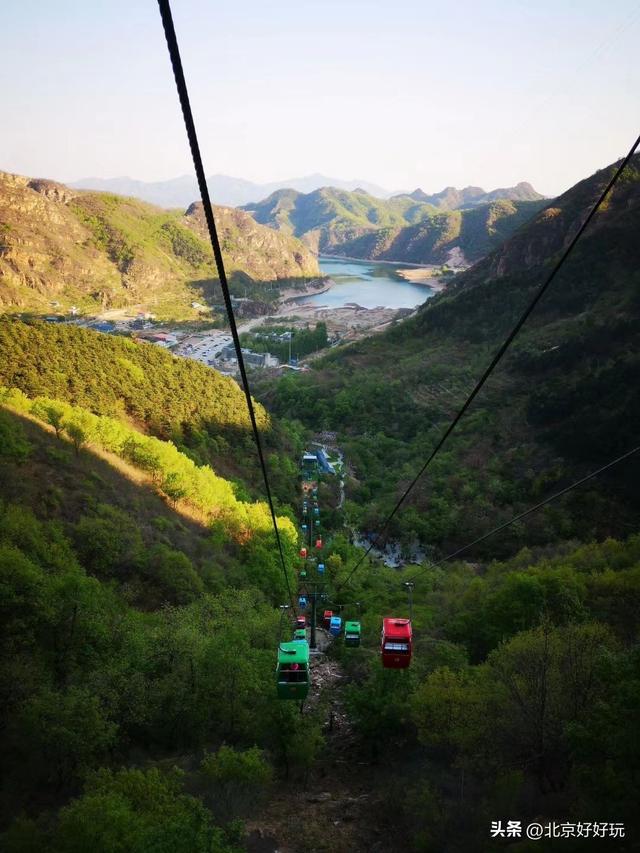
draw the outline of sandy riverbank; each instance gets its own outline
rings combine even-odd
[[[444,289],[448,282],[441,277],[433,275],[434,267],[425,267],[416,269],[395,269],[397,275],[414,284],[428,286],[433,292],[438,292]]]

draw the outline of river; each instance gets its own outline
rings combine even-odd
[[[318,261],[323,274],[331,277],[336,284],[328,291],[296,299],[298,303],[337,308],[350,303],[355,303],[365,308],[385,307],[390,308],[413,308],[430,298],[434,292],[430,287],[410,282],[397,275],[396,270],[412,267],[401,263],[394,265],[369,261],[358,261],[325,257],[321,256]]]

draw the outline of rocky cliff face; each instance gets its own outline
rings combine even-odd
[[[500,245],[498,249],[479,263],[469,281],[500,278],[516,273],[531,270],[556,257],[570,243],[587,215],[615,171],[615,163],[577,184],[536,215],[527,226]],[[628,241],[628,222],[638,215],[640,208],[640,155],[636,155],[628,166],[622,178],[589,226],[590,236],[604,228],[611,229],[624,228],[624,241]]]
[[[222,239],[226,242],[226,252],[223,247],[225,262],[233,268],[242,269],[250,274],[254,279],[265,280],[318,275],[317,261],[308,249],[297,239],[285,233],[280,233],[259,224],[247,213],[239,209],[227,207],[216,207],[216,223]],[[204,240],[208,240],[208,235],[202,202],[194,202],[187,210],[183,219],[184,224]],[[248,245],[251,250],[248,255],[246,250]]]
[[[136,200],[105,193],[76,191],[54,181],[0,173],[0,306],[5,310],[33,310],[46,313],[59,307],[67,311],[73,304],[85,310],[145,303],[157,310],[170,305],[179,311],[195,299],[206,300],[216,274],[200,205],[192,205],[184,215],[177,211],[165,211]],[[315,276],[320,273],[315,259],[299,240],[259,225],[241,211],[217,208],[216,213],[226,267],[231,275],[241,273],[255,282],[270,282]]]

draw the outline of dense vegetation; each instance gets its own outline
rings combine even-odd
[[[326,322],[317,322],[314,328],[309,327],[298,329],[282,326],[261,325],[259,332],[245,334],[241,336],[241,343],[256,352],[269,352],[279,358],[281,362],[287,362],[290,354],[294,358],[302,358],[327,347],[328,341]],[[282,339],[291,334],[291,341]]]
[[[2,848],[14,851],[61,850],[146,851],[152,849],[227,851],[238,841],[235,823],[268,791],[273,771],[303,772],[321,744],[315,719],[300,716],[295,707],[276,701],[273,689],[273,652],[280,624],[274,604],[286,597],[271,533],[253,528],[251,538],[229,539],[229,518],[211,528],[181,516],[155,495],[152,482],[134,481],[128,468],[116,469],[109,456],[95,456],[95,445],[73,449],[64,435],[80,412],[64,405],[60,437],[8,411],[0,411],[0,585],[2,589],[0,675],[2,697],[0,819],[4,828],[11,823]],[[182,772],[165,770],[176,764],[186,770],[189,794],[183,791]],[[93,425],[103,428],[109,419],[93,417]],[[40,400],[33,409],[48,408],[50,401]],[[142,769],[117,770],[132,763]],[[161,758],[174,755],[166,768]]]
[[[198,318],[203,310],[192,305],[193,301],[210,309],[222,300],[200,204],[193,204],[186,212],[164,210],[137,200],[112,194],[76,191],[55,182],[0,173],[0,303],[5,310],[68,313],[73,305],[87,313],[142,304],[159,317],[177,320]],[[244,212],[216,207],[217,226],[233,291],[237,295],[270,296],[278,286],[301,283],[318,274],[317,262],[298,239],[263,228]],[[259,254],[252,250],[257,242],[261,247]]]
[[[417,538],[440,553],[464,544],[522,509],[635,445],[640,414],[636,389],[640,383],[640,288],[637,232],[640,225],[640,174],[637,157],[625,177],[499,368],[404,509],[390,532],[408,544]],[[610,175],[606,169],[564,195],[501,248],[425,304],[418,315],[384,334],[333,352],[318,362],[310,375],[285,378],[263,397],[279,414],[298,418],[312,428],[336,430],[352,469],[347,506],[350,521],[364,531],[375,529],[394,503],[401,485],[410,481],[544,277],[565,242]],[[638,515],[637,461],[572,494],[560,508],[552,508],[510,529],[500,541],[475,550],[476,555],[512,554],[521,544],[625,533]]]
[[[244,395],[235,382],[193,360],[177,358],[157,347],[70,326],[41,323],[28,324],[5,318],[0,320],[0,385],[17,388],[31,398],[43,396],[80,406],[96,414],[123,419],[142,431],[171,442],[199,464],[211,464],[216,471],[235,480],[240,479],[252,493],[259,476]],[[257,420],[274,459],[274,479],[278,480],[278,470],[284,468],[290,472],[289,454],[299,452],[301,439],[293,427],[272,421],[259,403],[256,407]],[[276,494],[283,500],[291,500],[291,485],[280,478]]]
[[[252,503],[253,450],[239,387],[198,364],[177,359],[155,348],[71,328],[2,321],[0,335],[0,846],[11,853],[192,853],[235,853],[246,845],[243,823],[273,801],[285,827],[317,851],[385,849],[451,853],[505,849],[488,838],[492,820],[625,822],[627,841],[597,841],[604,850],[634,850],[638,828],[636,792],[640,761],[640,534],[636,460],[489,540],[465,562],[392,570],[372,558],[345,584],[361,551],[349,542],[342,523],[373,529],[431,447],[609,174],[607,169],[575,188],[408,321],[371,340],[331,353],[306,377],[288,377],[264,392],[276,413],[258,407],[280,519],[287,572],[292,583],[300,567],[294,509],[298,501],[296,459],[308,429],[334,428],[350,469],[345,507],[340,507],[338,478],[320,479],[327,601],[344,616],[363,619],[363,647],[349,650],[338,640],[328,651],[339,677],[318,690],[304,712],[274,696],[274,650],[290,623],[277,612],[287,593],[265,505]],[[510,355],[390,531],[407,545],[420,538],[433,556],[460,544],[637,441],[640,313],[639,288],[640,162],[636,161]],[[414,660],[406,671],[382,670],[377,653],[381,617],[408,613],[404,581],[414,579]],[[311,782],[331,799],[335,785],[348,793],[325,825],[311,823]],[[347,713],[341,738],[332,741],[335,703]],[[562,839],[557,849],[582,851],[583,838]]]
[[[245,206],[257,221],[289,234],[299,237],[316,251],[358,258],[403,261],[415,263],[442,263],[450,258],[452,250],[460,250],[468,260],[475,261],[497,246],[539,210],[544,202],[534,193],[529,200],[496,197],[484,204],[459,210],[432,204],[417,193],[381,200],[361,191],[350,192],[331,188],[324,188],[306,195],[290,190],[279,190],[258,204]]]
[[[348,707],[374,767],[380,766],[386,795],[375,817],[378,831],[413,850],[494,850],[488,838],[491,821],[513,819],[523,821],[620,821],[626,824],[627,839],[634,839],[638,826],[635,792],[640,763],[640,658],[638,651],[640,620],[640,535],[627,540],[533,551],[526,549],[507,562],[493,562],[484,568],[460,563],[417,573],[414,612],[415,657],[409,672],[383,670],[369,656],[336,649],[355,681],[347,690]],[[370,639],[388,607],[405,613],[400,580],[395,572],[380,569],[355,576],[348,597],[361,602]],[[562,850],[584,850],[584,839],[561,839]],[[605,849],[634,849],[612,840]]]

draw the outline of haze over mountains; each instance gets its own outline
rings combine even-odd
[[[292,188],[304,194],[325,186],[331,186],[347,190],[353,190],[360,187],[375,196],[384,198],[390,195],[388,191],[373,183],[361,180],[344,180],[316,174],[261,184],[244,179],[220,174],[209,176],[207,182],[213,203],[228,206],[239,206],[260,201],[279,189]],[[103,178],[87,177],[67,184],[74,188],[91,189],[111,192],[122,195],[133,196],[145,201],[167,208],[185,207],[201,197],[195,177],[191,175],[184,175],[167,181],[147,182],[128,177]]]
[[[443,209],[455,209],[474,206],[498,199],[531,200],[544,198],[527,182],[521,182],[514,187],[494,189],[488,192],[479,187],[469,186],[460,190],[450,186],[435,194],[427,194],[420,187],[411,192],[391,192],[374,183],[360,179],[346,180],[315,173],[306,176],[265,183],[257,183],[241,178],[218,174],[208,177],[208,187],[214,203],[229,206],[242,206],[252,203],[258,203],[279,190],[292,190],[307,194],[323,188],[333,188],[348,191],[363,191],[376,198],[387,199],[396,196],[408,196],[416,201],[424,202]],[[112,192],[121,195],[132,196],[163,207],[186,207],[200,197],[195,176],[184,175],[166,181],[148,182],[125,176],[110,178],[88,177],[67,183],[69,187]]]

